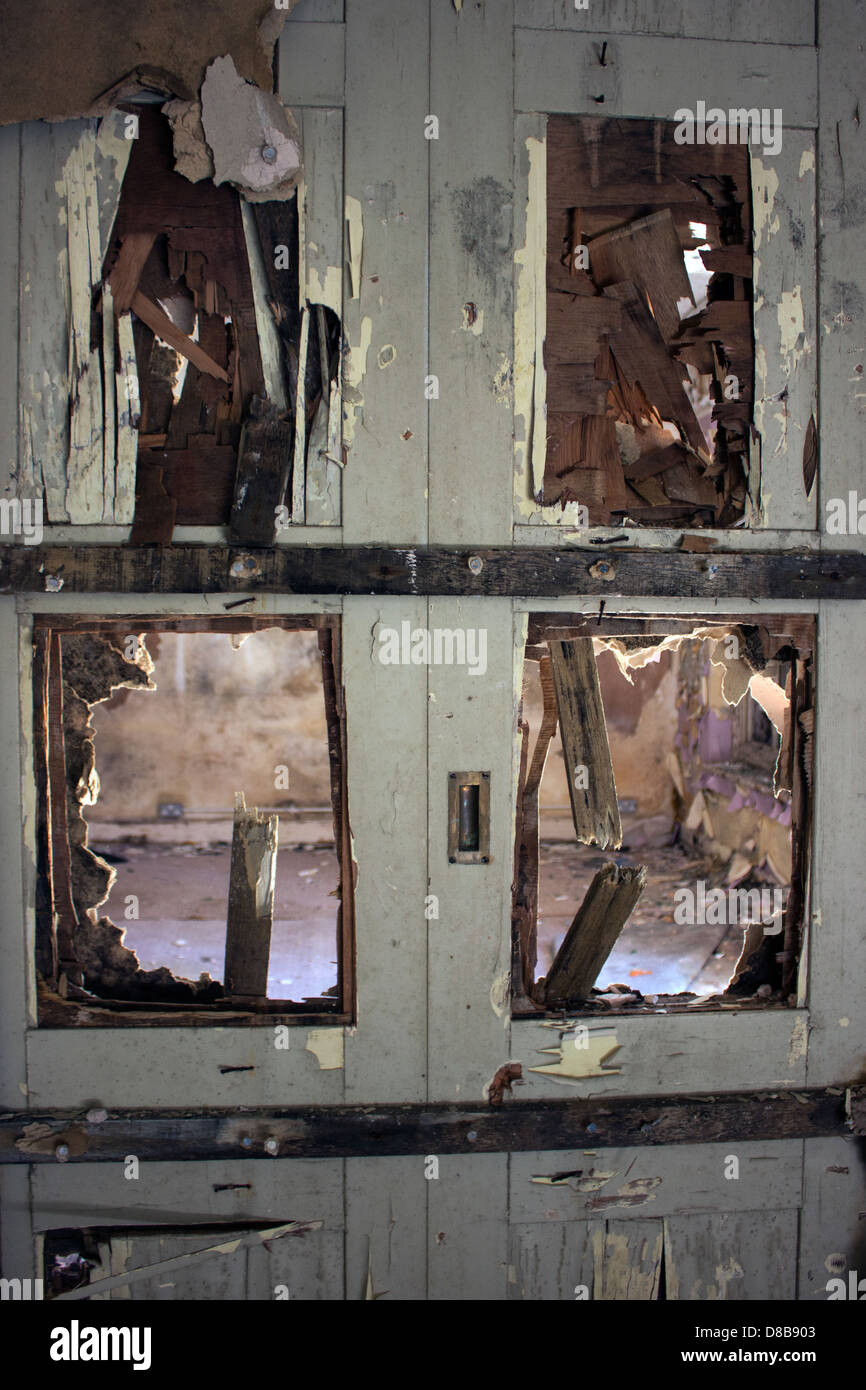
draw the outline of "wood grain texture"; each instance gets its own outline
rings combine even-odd
[[[514,336],[512,279],[513,71],[512,0],[497,0],[496,6],[431,5],[431,85],[429,110],[439,116],[439,139],[429,141],[431,215],[430,264],[430,370],[439,377],[440,400],[430,402],[430,451],[436,466],[430,472],[429,536],[432,541],[503,544],[511,539],[512,437]]]
[[[596,663],[591,639],[579,639],[573,642],[550,641],[549,645],[562,741],[575,833],[580,842],[606,848],[618,848],[623,841],[612,764]]]
[[[427,4],[400,0],[366,0],[348,7],[346,30],[346,104],[344,144],[346,215],[353,214],[355,230],[363,233],[357,285],[349,275],[345,288],[344,326],[348,352],[343,361],[344,440],[349,458],[343,477],[343,530],[347,543],[400,538],[419,544],[427,538],[428,488],[427,412],[448,407],[443,399],[427,403],[424,377],[441,369],[438,363],[428,362],[427,315],[428,262],[424,232],[428,224],[428,142],[423,135],[428,106],[430,16]]]
[[[158,555],[145,547],[67,546],[44,544],[40,547],[5,546],[0,549],[0,592],[44,592],[44,572],[55,573],[62,564],[66,593],[270,593],[490,597],[646,596],[708,600],[771,596],[775,599],[861,599],[866,597],[866,556],[850,553],[802,553],[714,552],[710,556],[682,551],[663,554],[599,547],[587,550],[535,547],[467,550],[444,547],[424,549],[365,546],[282,546],[257,552],[255,568],[232,573],[236,552],[223,546],[177,544]],[[478,575],[468,569],[468,557],[474,553],[483,563]]]
[[[476,662],[474,677],[468,664],[431,664],[427,683],[429,756],[427,826],[428,892],[437,895],[439,918],[428,922],[428,1097],[433,1100],[480,1099],[500,1066],[509,1060],[509,988],[511,968],[511,898],[514,822],[514,738],[516,714],[512,677],[513,615],[507,598],[429,600],[428,628],[474,633],[476,655],[484,642],[485,663]],[[447,837],[449,772],[491,770],[489,863],[450,863]]]

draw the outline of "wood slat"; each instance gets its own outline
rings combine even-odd
[[[579,841],[606,849],[621,846],[622,834],[598,673],[591,639],[579,639],[572,642],[549,642],[564,758],[575,831]]]
[[[850,552],[713,552],[710,556],[682,551],[664,553],[599,547],[479,548],[391,548],[371,546],[281,546],[257,552],[254,566],[232,574],[238,551],[220,546],[175,545],[159,555],[146,547],[72,546],[0,546],[0,592],[45,591],[45,574],[62,573],[65,593],[198,593],[293,592],[299,594],[464,595],[516,597],[607,596],[621,595],[705,599],[761,597],[771,593],[774,599],[866,599],[866,555]],[[474,575],[466,563],[472,554],[482,561],[481,571]]]

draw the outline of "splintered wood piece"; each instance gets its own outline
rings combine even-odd
[[[277,530],[277,511],[285,496],[291,461],[293,426],[276,405],[254,395],[251,403],[249,416],[244,424],[240,442],[229,536],[232,542],[266,546],[273,545]]]
[[[595,874],[584,899],[555,957],[545,982],[544,995],[545,1003],[587,998],[602,968],[645,887],[647,871],[645,866],[623,867],[609,862]]]
[[[278,816],[265,816],[255,808],[247,809],[243,792],[235,796],[235,805],[227,919],[224,985],[228,995],[261,998],[266,997],[275,887]]]
[[[155,334],[194,364],[198,369],[225,382],[230,381],[227,372],[221,367],[196,343],[186,334],[179,329],[162,309],[144,296],[140,291],[136,290],[133,294],[130,307],[152,330]]]
[[[707,441],[683,387],[683,369],[673,361],[641,291],[630,281],[605,287],[604,294],[619,301],[624,310],[622,331],[611,335],[611,347],[618,363],[629,380],[638,382],[663,419],[676,423],[682,430],[693,449],[708,452]]]
[[[620,847],[622,836],[617,797],[597,668],[591,637],[566,642],[554,641],[549,642],[559,720],[575,831],[578,841],[605,849]]]
[[[120,314],[126,312],[131,307],[133,298],[138,289],[140,278],[151,251],[157,234],[153,231],[128,232],[124,237],[113,266],[108,276],[108,281],[113,297],[115,313]]]
[[[684,298],[694,305],[694,299],[674,221],[667,208],[591,240],[589,252],[592,279],[599,288],[624,281],[629,281],[642,288],[647,295],[663,338],[668,342],[677,334],[680,323],[678,301]]]

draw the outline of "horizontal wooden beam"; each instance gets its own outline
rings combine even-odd
[[[0,593],[63,589],[67,593],[149,593],[268,592],[304,594],[489,596],[538,597],[565,596],[646,596],[695,598],[866,599],[866,553],[700,553],[608,549],[538,548],[397,548],[353,546],[283,546],[251,550],[215,545],[125,546],[43,546],[0,546]]]
[[[507,1101],[499,1106],[401,1105],[206,1112],[187,1115],[139,1111],[110,1114],[102,1123],[91,1123],[79,1114],[7,1114],[0,1119],[0,1163],[120,1162],[130,1153],[147,1162],[196,1160],[414,1155],[654,1146],[682,1143],[740,1142],[848,1135],[845,1093],[841,1090],[816,1089],[790,1094],[723,1094],[645,1098],[566,1099],[535,1102]],[[866,1087],[851,1090],[851,1114],[863,1112]]]

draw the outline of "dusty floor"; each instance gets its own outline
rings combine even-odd
[[[230,866],[230,845],[167,846],[103,841],[93,834],[90,846],[113,864],[118,876],[106,904],[99,910],[126,929],[124,944],[136,952],[144,969],[166,966],[179,977],[196,979],[204,972],[222,981],[225,949],[225,918]],[[268,982],[268,998],[301,1000],[319,995],[337,983],[336,960],[337,899],[331,895],[339,880],[336,856],[331,847],[297,845],[279,850],[277,862],[275,909]],[[125,920],[125,900],[132,893],[138,898],[139,920]]]

